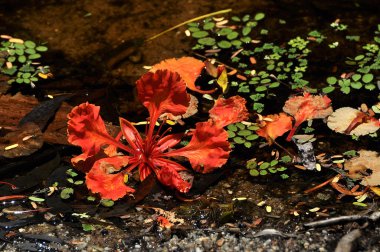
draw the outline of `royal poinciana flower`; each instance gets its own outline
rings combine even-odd
[[[135,190],[125,184],[126,178],[133,170],[138,169],[141,182],[146,179],[153,172],[158,180],[164,185],[184,193],[189,191],[191,184],[184,180],[178,172],[187,169],[172,158],[177,157],[186,157],[195,171],[202,173],[209,173],[219,168],[226,163],[231,150],[228,140],[228,135],[223,126],[246,119],[247,113],[244,99],[235,97],[224,100],[223,103],[230,104],[231,100],[237,101],[235,106],[226,106],[225,110],[219,109],[220,101],[216,102],[215,108],[223,115],[229,114],[231,119],[219,117],[213,113],[212,119],[205,122],[196,123],[195,128],[191,133],[191,139],[187,145],[178,149],[173,149],[185,135],[181,133],[169,134],[170,128],[164,131],[162,125],[155,132],[155,125],[161,114],[168,113],[177,116],[185,113],[189,104],[190,98],[187,92],[185,83],[177,73],[166,70],[159,70],[144,74],[136,83],[139,99],[148,110],[150,115],[147,129],[144,135],[140,134],[133,124],[126,119],[120,118],[121,131],[116,138],[109,135],[99,113],[100,108],[92,104],[84,103],[74,108],[69,115],[68,130],[68,142],[82,147],[82,154],[72,159],[73,165],[86,172],[86,185],[94,193],[99,193],[102,198],[116,200]],[[90,168],[83,168],[83,163],[90,164]],[[127,144],[123,143],[124,138]]]

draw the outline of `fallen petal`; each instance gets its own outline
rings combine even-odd
[[[197,123],[196,128],[188,145],[182,148],[165,153],[165,156],[171,157],[176,156],[183,156],[188,158],[194,170],[203,173],[209,173],[219,168],[227,162],[231,150],[228,140],[228,133],[222,128],[215,125],[213,121],[209,120],[210,121]]]
[[[116,200],[125,196],[126,194],[134,192],[134,189],[125,185],[124,180],[124,173],[115,173],[128,164],[129,158],[125,156],[114,156],[116,157],[104,158],[99,160],[95,162],[91,170],[87,173],[86,178],[86,184],[89,190],[94,193],[99,193],[102,199],[107,199]]]
[[[209,110],[210,117],[219,127],[223,127],[233,123],[239,122],[247,119],[249,115],[245,105],[247,100],[239,96],[234,96],[227,99],[221,98],[217,99],[215,103],[213,108]]]
[[[178,73],[184,81],[186,85],[189,89],[203,94],[216,92],[213,90],[206,90],[208,91],[198,89],[195,85],[195,82],[201,73],[205,65],[203,62],[192,57],[184,57],[176,59],[174,58],[165,60],[153,66],[150,71],[155,72],[161,69],[161,70],[166,69]]]

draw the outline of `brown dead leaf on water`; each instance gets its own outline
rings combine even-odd
[[[331,129],[339,133],[360,136],[367,135],[376,132],[380,127],[379,121],[376,119],[357,109],[349,107],[343,107],[336,110],[328,117],[327,122],[327,126]]]
[[[352,158],[345,162],[344,168],[348,171],[349,177],[353,179],[361,179],[361,184],[365,186],[375,186],[380,185],[380,157],[378,152],[365,150],[358,151],[359,156]]]

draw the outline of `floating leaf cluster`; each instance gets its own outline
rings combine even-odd
[[[331,76],[326,79],[328,86],[322,89],[323,92],[328,93],[333,91],[334,89],[339,88],[341,92],[345,94],[349,94],[353,90],[358,90],[363,88],[367,90],[371,91],[376,89],[375,79],[374,77],[376,76],[375,71],[380,70],[380,52],[379,48],[380,44],[380,25],[378,25],[377,30],[374,37],[374,43],[370,43],[362,46],[362,53],[354,57],[347,58],[345,62],[351,72],[342,74],[339,78]]]
[[[0,73],[10,76],[12,78],[8,81],[10,84],[15,83],[22,84],[22,83],[31,85],[33,88],[35,83],[41,78],[45,79],[49,77],[49,66],[40,66],[40,63],[34,61],[41,58],[41,53],[45,52],[49,49],[43,45],[38,45],[34,42],[29,40],[25,41],[5,35],[1,35],[0,52]]]
[[[247,148],[251,148],[253,146],[253,142],[257,140],[260,137],[254,132],[260,128],[255,124],[247,123],[238,122],[240,123],[232,124],[228,125],[227,128],[228,136],[230,140],[232,146],[239,145],[243,145]]]
[[[275,159],[267,162],[265,161],[258,162],[254,159],[248,160],[246,164],[246,168],[249,169],[249,173],[250,175],[255,177],[260,176],[264,176],[270,174],[280,173],[281,178],[286,179],[290,176],[283,172],[287,170],[288,169],[284,166],[292,161],[291,157],[286,155],[286,156],[281,157],[281,159],[277,160]]]
[[[231,80],[231,86],[236,88],[238,93],[249,94],[252,102],[252,108],[255,112],[259,113],[263,112],[265,107],[263,99],[276,96],[274,89],[278,88],[281,84],[286,84],[292,89],[302,88],[308,85],[308,81],[304,79],[304,74],[308,67],[308,62],[307,57],[311,51],[308,47],[309,41],[299,36],[290,40],[284,45],[279,46],[272,43],[264,42],[265,38],[268,33],[268,29],[263,28],[259,24],[265,17],[265,13],[258,13],[252,17],[247,15],[241,18],[234,16],[230,20],[224,19],[220,21],[215,21],[215,19],[206,19],[201,23],[190,23],[188,29],[193,38],[197,38],[197,43],[192,50],[201,51],[210,56],[223,58],[231,52],[230,59],[223,62],[235,68],[238,72],[237,78]],[[322,41],[325,37],[315,31],[311,35],[319,36]]]

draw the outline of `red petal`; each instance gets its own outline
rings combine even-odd
[[[192,57],[184,57],[177,59],[174,58],[162,61],[152,67],[150,71],[154,72],[160,69],[162,70],[165,69],[178,73],[184,81],[189,89],[203,94],[216,92],[213,90],[206,90],[208,91],[198,89],[195,85],[195,82],[201,73],[205,65],[203,62]]]
[[[229,152],[231,151],[229,142],[228,141],[228,133],[224,129],[217,126],[211,121],[201,122],[196,124],[196,128],[188,145],[180,149],[174,150],[164,154],[167,156],[183,156],[188,158],[194,170],[203,173],[208,173],[220,167],[227,162],[229,156]]]
[[[183,180],[182,178],[175,169],[170,166],[165,166],[157,173],[157,177],[160,182],[164,185],[170,187],[168,188],[176,189],[181,192],[185,193],[189,191],[191,187],[191,184]]]
[[[219,127],[223,127],[230,124],[242,121],[247,119],[249,115],[245,105],[247,100],[239,96],[234,96],[227,99],[219,98],[215,103],[214,107],[209,111],[210,117]]]
[[[134,189],[129,187],[125,185],[124,180],[124,174],[120,173],[112,174],[128,164],[128,157],[124,156],[116,156],[114,157],[101,159],[95,162],[93,167],[90,171],[86,176],[86,184],[89,190],[90,190],[94,193],[99,193],[102,199],[107,199],[116,200],[125,196],[126,194],[134,192]]]
[[[127,120],[123,118],[119,118],[121,130],[124,137],[132,148],[135,150],[142,149],[143,143],[143,141],[139,133],[135,127]]]
[[[150,72],[145,74],[136,82],[137,86],[138,96],[140,100],[149,111],[151,118],[150,122],[153,126],[159,116],[164,113],[170,113],[174,115],[180,115],[185,113],[189,104],[190,99],[189,95],[186,91],[186,87],[184,82],[177,73],[166,70],[163,71],[159,70],[154,73]]]
[[[262,137],[266,138],[270,145],[271,144],[272,144],[275,139],[280,136],[281,136],[292,128],[292,118],[284,113],[280,113],[279,115],[269,115],[264,117],[269,118],[273,120],[274,121],[263,121],[260,129],[256,131],[257,134]]]
[[[141,163],[139,166],[139,170],[140,180],[141,181],[145,180],[151,173],[152,172],[149,166],[148,167],[145,163]]]
[[[158,141],[157,146],[155,149],[161,152],[163,152],[168,149],[173,147],[179,143],[184,135],[183,133],[176,133],[178,134],[174,134],[168,135],[162,138]]]
[[[100,107],[90,104],[87,102],[75,107],[72,110],[68,115],[69,120],[68,123],[68,142],[74,145],[81,146],[83,153],[71,160],[74,165],[80,161],[85,161],[89,157],[94,155],[98,153],[103,145],[108,144],[112,144],[116,141],[108,134],[104,123],[102,119],[99,114]]]

